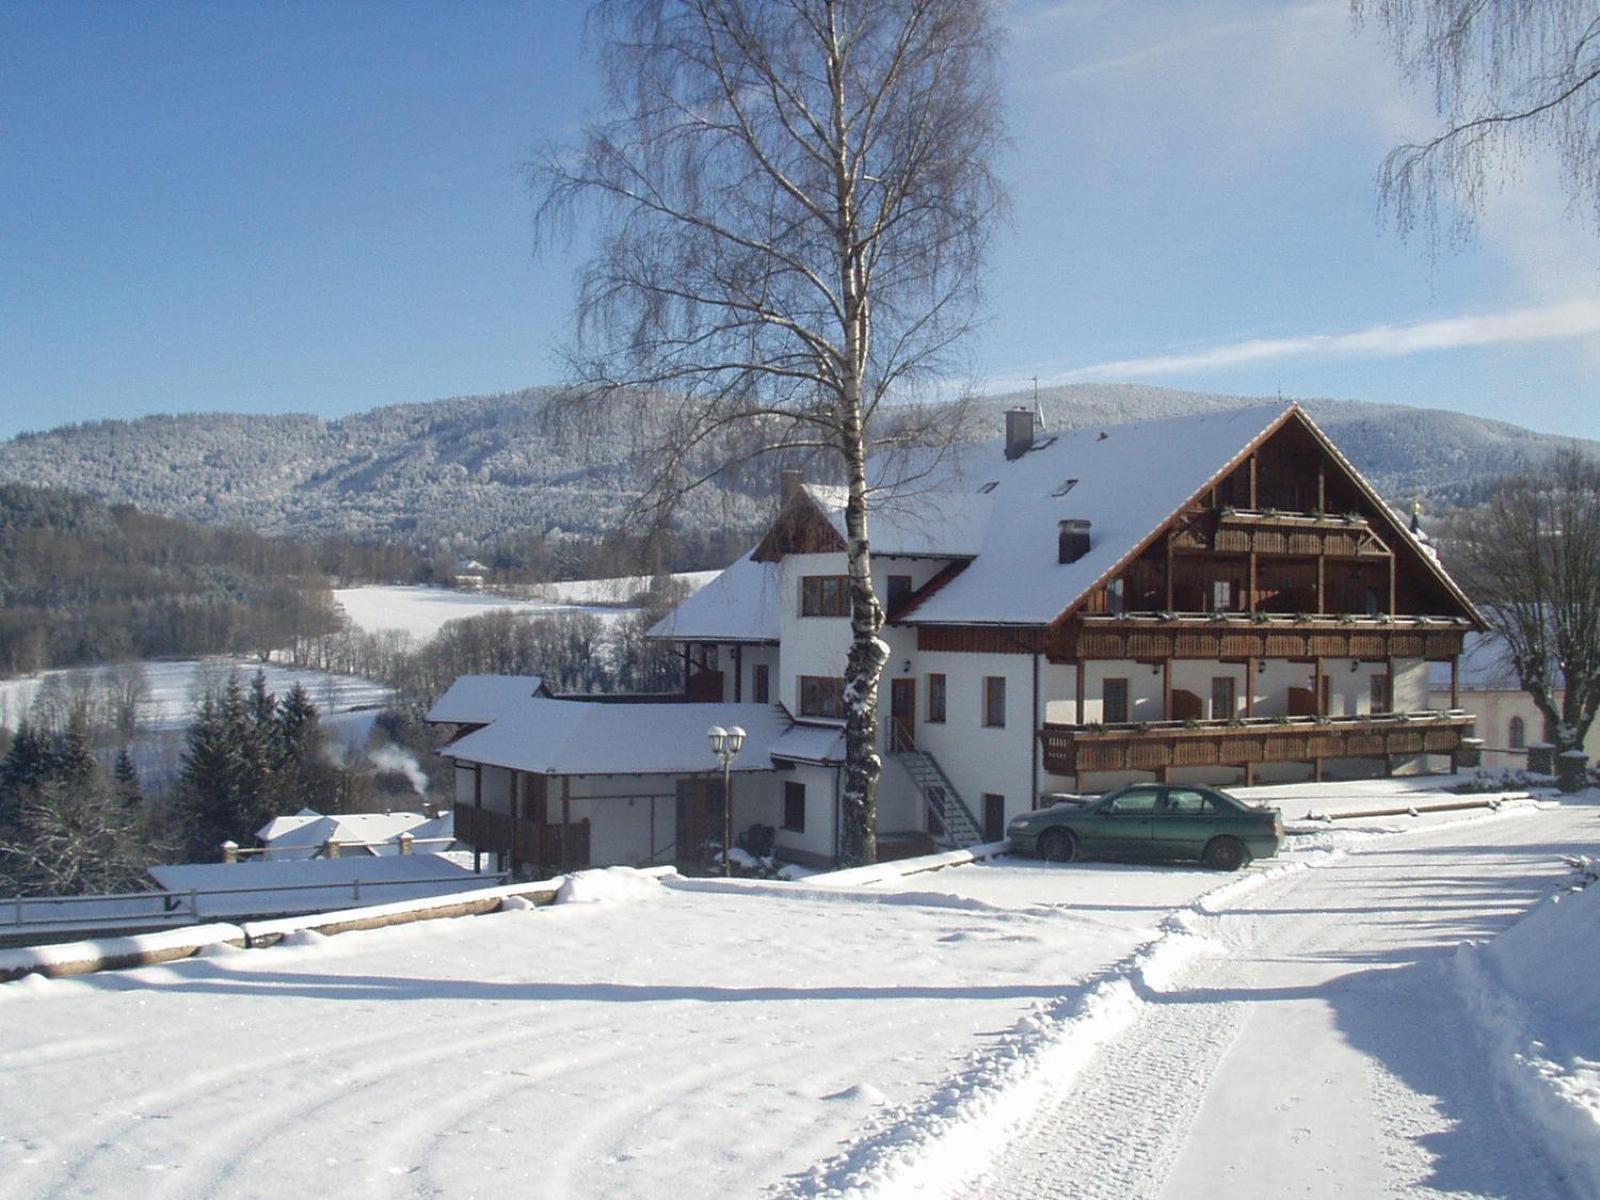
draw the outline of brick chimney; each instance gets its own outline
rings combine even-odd
[[[803,473],[801,469],[785,467],[780,470],[780,507],[786,506],[799,491],[803,483]]]

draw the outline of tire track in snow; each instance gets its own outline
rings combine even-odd
[[[1183,992],[1145,995],[1146,1007],[1133,1027],[1104,1044],[1063,1103],[1040,1116],[1030,1129],[1020,1132],[995,1160],[989,1172],[964,1194],[979,1200],[1038,1200],[1043,1197],[1070,1197],[1076,1200],[1139,1200],[1158,1192],[1187,1135],[1211,1074],[1238,1032],[1241,1004],[1190,1004]]]
[[[0,1199],[67,1196],[81,1191],[91,1176],[141,1173],[142,1196],[216,1196],[265,1160],[249,1152],[302,1128],[315,1130],[315,1115],[351,1109],[370,1127],[416,1116],[404,1079],[446,1067],[466,1068],[477,1056],[488,1055],[497,1065],[525,1059],[515,1053],[518,1044],[542,1040],[567,1023],[546,1020],[536,1028],[508,1024],[504,1007],[491,1006],[450,1021],[377,1035],[363,1034],[330,1042],[296,1043],[272,1054],[236,1047],[220,1066],[182,1071],[180,1083],[141,1091],[124,1099],[119,1114],[97,1116],[74,1135],[32,1148],[45,1160],[8,1177],[0,1173]],[[565,1071],[599,1071],[626,1055],[608,1043],[592,1053],[564,1056],[558,1067]],[[528,1086],[525,1077],[505,1086],[507,1093]],[[182,1062],[181,1031],[170,1057]],[[572,1040],[581,1041],[584,1029],[571,1027]],[[333,1087],[306,1082],[333,1078]],[[235,981],[248,984],[251,977],[240,974]]]
[[[1104,1042],[1063,1103],[1017,1132],[987,1178],[966,1194],[982,1198],[1225,1197],[1334,1194],[1553,1200],[1570,1193],[1530,1138],[1509,1118],[1476,1038],[1445,978],[1439,948],[1493,929],[1527,903],[1521,874],[1542,870],[1545,829],[1505,831],[1418,831],[1378,857],[1356,851],[1280,881],[1267,902],[1262,897],[1191,923],[1230,952],[1195,962],[1178,974],[1176,991],[1151,995],[1133,1025]],[[1491,868],[1462,889],[1463,869],[1491,845],[1510,865],[1503,881]],[[1439,907],[1438,897],[1475,896]]]

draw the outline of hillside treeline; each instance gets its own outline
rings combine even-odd
[[[325,548],[273,539],[237,529],[210,529],[53,489],[0,484],[0,675],[31,673],[47,668],[167,656],[256,653],[304,641],[339,628],[340,618],[318,558]]]

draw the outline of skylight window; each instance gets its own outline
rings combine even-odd
[[[996,489],[999,481],[988,481],[979,487],[979,493],[989,493]]]
[[[1054,497],[1061,497],[1066,495],[1076,486],[1079,481],[1075,478],[1071,478],[1063,481],[1052,494]]]

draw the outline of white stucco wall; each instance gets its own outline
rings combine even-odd
[[[1289,715],[1289,692],[1292,687],[1312,692],[1314,686],[1315,666],[1308,662],[1295,662],[1279,659],[1263,659],[1258,662],[1258,668],[1253,681],[1253,716],[1258,717],[1280,717]]]
[[[800,617],[799,612],[801,580],[804,576],[844,575],[847,571],[846,555],[839,553],[788,555],[782,561],[781,643],[783,649],[782,678],[778,698],[794,715],[799,715],[797,681],[800,676],[842,677],[851,636],[848,617]],[[881,600],[886,601],[889,575],[910,576],[913,589],[921,587],[947,564],[947,560],[875,556],[873,560],[873,583]],[[882,635],[900,659],[891,658],[890,667],[896,667],[915,646],[914,630],[887,627]],[[887,696],[883,696],[881,705],[887,709]]]
[[[1428,687],[1429,675],[1427,661],[1417,658],[1396,658],[1394,662],[1394,672],[1392,684],[1394,710],[1398,712],[1411,712],[1432,708]],[[1448,708],[1448,702],[1441,707]]]
[[[1329,683],[1328,716],[1349,716],[1368,715],[1372,712],[1371,697],[1371,680],[1376,676],[1388,675],[1388,663],[1348,659],[1324,659],[1321,666]]]
[[[745,644],[719,643],[717,647],[717,662],[722,675],[722,702],[755,703],[754,678],[757,664],[767,665],[769,673],[768,703],[778,703],[780,699],[779,651],[777,646],[757,644]]]
[[[978,821],[983,820],[983,792],[1005,796],[1006,820],[1033,807],[1033,756],[1036,744],[1033,734],[1033,655],[991,653],[923,652],[914,663],[919,679],[918,746],[934,756]],[[997,676],[1006,679],[1006,724],[1002,729],[983,726],[984,677]],[[943,724],[926,722],[927,675],[941,672],[947,679],[947,721]]]
[[[797,763],[793,770],[776,773],[772,781],[777,816],[770,822],[777,827],[775,849],[780,857],[789,857],[797,861],[813,863],[831,862],[835,853],[836,839],[836,772],[834,768]],[[782,800],[785,781],[799,783],[806,788],[805,830],[799,833],[781,828]]]
[[[1484,690],[1463,688],[1460,692],[1460,707],[1474,717],[1473,735],[1484,741],[1483,767],[1494,770],[1526,768],[1527,753],[1510,753],[1510,722],[1513,717],[1520,717],[1524,723],[1525,744],[1543,741],[1543,718],[1529,696],[1521,690]],[[1600,720],[1589,729],[1584,746],[1592,764],[1600,761]],[[1450,699],[1448,689],[1431,693],[1431,706],[1437,708],[1448,708]]]
[[[1164,720],[1164,686],[1161,670],[1152,668],[1151,664],[1128,660],[1099,660],[1085,663],[1084,724],[1105,723],[1103,696],[1105,679],[1122,677],[1128,680],[1129,705],[1128,720],[1132,722]]]

